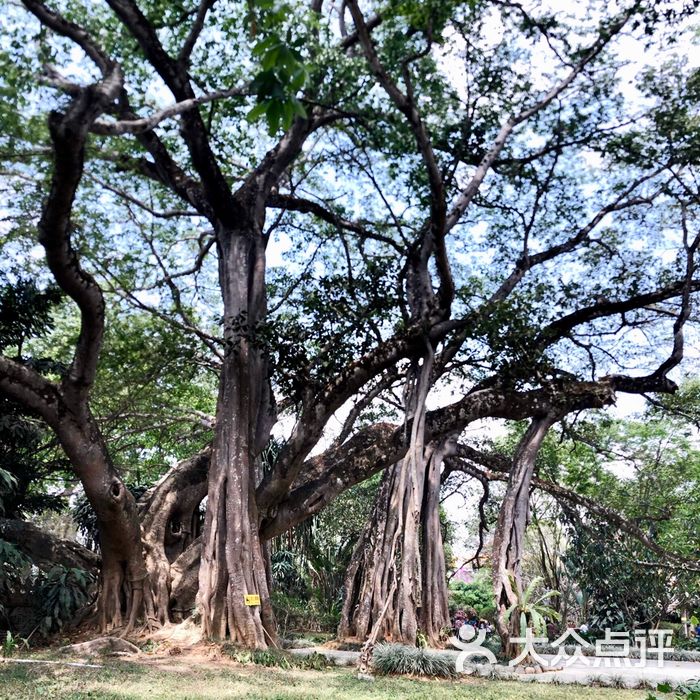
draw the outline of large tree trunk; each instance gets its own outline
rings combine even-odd
[[[125,634],[130,631],[139,617],[144,616],[149,625],[156,618],[142,545],[140,522],[135,500],[116,472],[98,428],[87,409],[83,409],[80,416],[65,416],[57,428],[58,436],[84,488],[86,496],[95,512],[98,526],[102,561],[100,591],[97,608],[100,629],[104,631],[121,626],[126,619]]]
[[[513,637],[520,637],[519,612],[515,610],[508,621],[505,612],[511,607],[517,604],[522,594],[521,563],[525,533],[528,523],[530,487],[534,471],[537,454],[549,428],[556,422],[557,417],[551,414],[533,419],[517,448],[510,473],[506,492],[501,506],[497,525],[494,535],[492,557],[494,592],[497,614],[496,626],[502,641],[504,652],[508,658],[514,658],[519,652],[519,646],[509,640]]]
[[[424,503],[421,515],[422,578],[423,582],[422,601],[419,620],[421,629],[425,631],[431,645],[437,645],[441,631],[448,627],[450,622],[446,566],[440,517],[440,505],[441,471],[442,461],[445,456],[445,451],[435,451],[431,457],[426,474]]]
[[[439,517],[439,473],[444,451],[428,447],[416,468],[404,459],[386,471],[379,489],[372,512],[354,551],[345,579],[345,596],[338,633],[341,638],[354,637],[363,639],[369,636],[376,624],[382,625],[377,638],[414,645],[419,629],[433,645],[438,643],[440,633],[449,623],[449,617],[443,543]]]
[[[173,565],[200,535],[199,506],[207,492],[207,473],[209,466],[210,452],[208,448],[190,459],[179,464],[168,472],[163,479],[141,498],[139,504],[143,542],[157,616],[161,624],[170,621],[173,602]],[[194,596],[184,596],[180,590],[176,603],[175,617],[180,618],[184,607],[194,602]]]
[[[385,473],[369,520],[354,552],[345,582],[346,595],[339,630],[339,636],[366,638],[377,624],[382,626],[376,637],[415,645],[419,628],[434,643],[448,620],[442,541],[439,524],[439,471],[445,449],[444,445],[424,445],[425,419],[425,404],[433,366],[433,353],[430,347],[420,368],[414,366],[406,397],[407,424],[411,429],[409,449],[405,457]],[[423,540],[422,553],[420,539],[422,526],[424,538],[427,533],[435,537],[433,541]]]
[[[226,348],[221,375],[217,409],[217,420],[208,481],[208,498],[202,544],[198,602],[201,610],[203,633],[209,638],[222,639],[229,635],[232,641],[253,648],[263,648],[276,636],[260,534],[260,520],[255,497],[256,486],[260,479],[260,453],[269,438],[272,415],[270,391],[262,350],[256,343],[255,334],[266,313],[264,278],[265,273],[264,244],[261,235],[225,231],[219,233],[219,274],[224,303],[224,333]],[[245,596],[251,594],[260,596],[260,605],[246,605]]]

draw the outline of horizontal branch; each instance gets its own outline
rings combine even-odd
[[[407,453],[406,432],[410,427],[379,423],[366,428],[344,443],[316,457],[304,462],[290,487],[284,478],[277,482],[270,481],[260,487],[258,501],[262,511],[273,514],[263,523],[263,532],[273,536],[304,520],[312,514],[318,512],[342,491],[399,461]],[[437,442],[460,432],[473,421],[489,417],[521,420],[553,412],[560,413],[589,408],[597,408],[614,403],[614,394],[608,382],[570,382],[551,384],[540,389],[524,392],[508,392],[498,389],[490,389],[468,395],[446,407],[427,412],[425,422],[425,442]],[[271,493],[281,493],[273,509],[264,499]]]
[[[249,94],[247,86],[220,90],[196,97],[186,99],[168,106],[147,117],[133,119],[110,121],[101,119],[94,122],[90,129],[93,134],[112,136],[126,134],[137,134],[149,131],[165,120],[193,109],[200,105],[222,99],[239,96],[245,96]]]
[[[26,521],[9,519],[0,519],[0,539],[10,543],[14,545],[37,565],[49,568],[58,565],[73,568],[85,569],[96,574],[100,563],[100,556],[74,541],[58,537],[52,533],[42,530],[35,525]]]

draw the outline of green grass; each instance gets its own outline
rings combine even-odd
[[[285,670],[228,664],[186,664],[173,660],[159,664],[147,665],[128,662],[107,662],[103,669],[90,669],[55,666],[7,664],[0,663],[0,700],[32,700],[39,698],[74,700],[101,698],[109,700],[128,700],[140,698],[178,700],[202,700],[228,698],[246,698],[268,700],[331,700],[358,699],[387,700],[397,698],[429,700],[512,700],[587,700],[594,697],[603,700],[640,700],[647,694],[642,691],[633,691],[483,680],[466,678],[459,681],[413,680],[405,678],[379,677],[373,682],[357,680],[351,669],[334,669],[323,671]]]

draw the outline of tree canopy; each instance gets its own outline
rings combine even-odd
[[[686,56],[696,2],[672,0],[597,1],[567,12],[504,0],[456,2],[273,2],[118,0],[87,4],[71,0],[7,2],[0,51],[2,189],[6,194],[1,235],[7,298],[32,290],[58,306],[1,322],[0,393],[51,429],[96,514],[103,561],[98,613],[102,626],[166,623],[179,610],[199,606],[204,634],[264,648],[275,636],[265,543],[319,512],[345,490],[382,471],[375,505],[349,565],[343,627],[363,637],[381,633],[414,640],[420,625],[432,639],[446,620],[446,588],[439,514],[440,467],[475,469],[463,431],[483,418],[530,422],[513,454],[493,555],[501,613],[517,597],[518,567],[536,456],[550,428],[572,413],[612,405],[621,394],[673,395],[696,299],[700,72]],[[150,486],[137,502],[126,482]],[[260,606],[245,605],[245,594],[259,595]],[[58,365],[36,362],[42,354],[54,355]]]

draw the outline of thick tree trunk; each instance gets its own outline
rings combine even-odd
[[[521,562],[525,533],[528,522],[530,487],[534,472],[537,454],[549,428],[559,419],[551,414],[533,419],[525,434],[519,444],[514,457],[506,492],[500,509],[498,522],[494,535],[492,557],[494,592],[497,614],[497,629],[502,641],[504,652],[509,659],[515,657],[519,651],[518,645],[509,641],[513,637],[520,637],[519,614],[516,610],[507,621],[505,614],[510,607],[516,605],[522,593]]]
[[[433,380],[434,346],[426,338],[426,349],[420,365],[413,361],[407,373],[404,406],[406,421],[408,449],[405,457],[386,472],[371,515],[361,539],[356,547],[346,579],[346,595],[339,628],[339,636],[354,636],[372,641],[381,638],[414,645],[421,625],[423,632],[433,644],[448,621],[444,566],[436,563],[445,556],[432,547],[442,548],[439,524],[439,471],[445,443],[425,445],[426,400]],[[429,232],[409,258],[406,273],[406,300],[412,321],[427,320],[440,310],[433,292],[428,264],[434,245],[433,235]],[[423,550],[431,549],[425,562],[421,555],[421,529],[437,536],[436,542],[423,542]],[[438,602],[426,598],[438,594]],[[428,513],[426,507],[435,508],[435,513]]]
[[[418,468],[412,468],[404,459],[385,472],[371,515],[355,548],[345,579],[345,596],[338,633],[341,638],[355,637],[361,639],[368,637],[378,622],[382,626],[376,638],[414,645],[419,629],[433,646],[438,643],[441,631],[449,624],[449,617],[443,543],[439,517],[439,474],[444,451],[427,448]]]
[[[421,515],[422,578],[423,582],[422,601],[419,620],[421,629],[425,632],[431,645],[435,646],[439,641],[439,635],[450,623],[446,566],[440,517],[440,494],[441,480],[440,476],[442,461],[445,455],[444,451],[435,451],[432,456],[428,465],[426,476],[424,504]]]
[[[276,637],[260,533],[260,520],[254,492],[260,479],[260,452],[268,440],[272,416],[268,378],[261,348],[256,343],[255,334],[265,315],[264,244],[261,235],[235,232],[219,233],[220,282],[223,296],[226,350],[221,374],[216,427],[208,480],[208,498],[202,545],[198,600],[201,611],[203,632],[206,637],[221,639],[229,635],[232,641],[253,648],[264,648]],[[246,595],[258,595],[261,603],[253,605],[246,604]]]
[[[101,435],[91,415],[85,408],[78,416],[65,416],[59,425],[57,432],[63,446],[84,488],[86,496],[95,512],[99,531],[102,562],[100,591],[97,608],[100,629],[104,631],[122,626],[126,620],[125,634],[131,630],[139,617],[144,616],[148,625],[156,619],[149,580],[142,547],[140,521],[135,500],[118,475],[112,463]]]
[[[200,535],[199,516],[199,506],[207,492],[206,480],[211,450],[207,449],[192,458],[181,463],[167,473],[163,479],[140,499],[139,505],[143,541],[157,617],[162,624],[171,620],[171,605],[177,605],[176,617],[180,618],[184,606],[194,602],[194,598],[180,594],[175,604],[172,595],[174,562],[183,554]]]
[[[432,643],[437,641],[440,631],[447,623],[446,584],[444,580],[444,564],[442,550],[442,542],[439,525],[439,471],[445,447],[424,444],[425,420],[425,404],[433,366],[433,353],[431,347],[420,368],[414,367],[407,392],[406,407],[411,433],[408,453],[385,473],[370,519],[356,548],[346,578],[346,596],[339,629],[339,636],[368,637],[376,624],[382,625],[376,637],[415,645],[419,627]],[[435,537],[434,541],[423,540],[422,553],[420,539],[421,529]],[[438,601],[431,599],[437,593]]]

